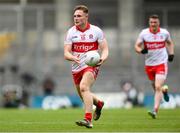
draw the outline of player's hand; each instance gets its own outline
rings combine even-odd
[[[103,64],[104,60],[102,59],[100,59],[99,63],[95,66],[101,66]]]
[[[171,62],[172,62],[174,58],[174,54],[170,54],[169,56],[168,54],[168,61]]]
[[[74,56],[73,59],[74,62],[78,64],[80,64],[80,59],[79,58]]]
[[[147,54],[148,53],[148,49],[142,49],[141,52],[143,54]]]

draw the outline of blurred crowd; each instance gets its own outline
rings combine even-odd
[[[29,72],[20,72],[20,69],[18,65],[13,64],[5,67],[1,66],[0,69],[0,82],[1,90],[0,88],[1,93],[0,98],[1,99],[0,106],[8,108],[22,108],[29,107],[30,101],[30,97],[33,95],[42,95],[46,96],[49,95],[53,95],[55,87],[55,82],[51,75],[46,75],[42,80],[38,79],[37,78],[33,73]],[[39,88],[42,88],[40,94],[37,94]],[[12,77],[8,80],[9,82],[7,83],[5,79],[5,78],[9,77],[7,78]]]
[[[133,84],[131,81],[125,81],[121,83],[121,92],[124,93],[125,97],[124,102],[125,107],[128,107],[126,108],[130,107],[139,106],[143,106],[144,100],[144,93],[142,89],[137,89]]]

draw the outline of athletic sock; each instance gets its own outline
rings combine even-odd
[[[100,110],[103,106],[103,102],[102,101],[98,101],[97,104],[97,108],[100,108]]]
[[[85,113],[85,119],[91,122],[92,118],[92,113]]]

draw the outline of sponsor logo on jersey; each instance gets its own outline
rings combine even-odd
[[[98,48],[98,43],[96,42],[76,42],[78,43],[73,43],[72,47],[72,51],[77,52],[86,52],[92,50],[97,50]]]
[[[144,43],[148,50],[149,48],[150,50],[153,49],[158,49],[166,47],[165,46],[165,42],[164,41],[162,42],[144,42]]]

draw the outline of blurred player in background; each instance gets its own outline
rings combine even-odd
[[[154,108],[153,110],[148,112],[148,113],[151,117],[155,119],[157,115],[161,100],[163,95],[164,95],[164,100],[168,102],[169,101],[168,90],[168,86],[164,85],[167,75],[168,71],[168,67],[167,62],[172,62],[174,58],[174,45],[172,41],[169,33],[166,29],[160,28],[160,21],[158,15],[153,15],[149,17],[149,28],[143,29],[139,35],[139,36],[135,44],[135,51],[140,54],[144,54],[145,56],[145,70],[150,81],[151,80],[152,81],[152,85],[155,92],[154,97]]]
[[[67,33],[67,35],[64,42],[64,56],[66,60],[72,61],[72,74],[74,81],[76,87],[79,95],[84,103],[85,111],[85,115],[83,120],[76,121],[77,126],[84,126],[88,128],[92,128],[93,127],[92,123],[92,119],[93,103],[96,107],[95,112],[94,111],[93,118],[94,120],[98,120],[101,114],[101,109],[103,108],[104,102],[98,98],[91,92],[91,88],[95,81],[99,70],[99,66],[101,66],[107,58],[108,56],[108,45],[103,33],[103,32],[99,27],[92,25],[88,22],[88,9],[85,5],[80,5],[75,7],[74,12],[74,26],[69,29]],[[84,63],[83,56],[87,51],[96,50],[97,52],[100,48],[101,52],[101,57],[100,61],[96,67],[92,67],[88,66]]]

